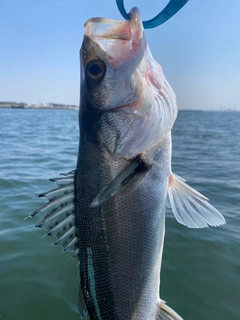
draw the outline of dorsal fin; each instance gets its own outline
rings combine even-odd
[[[54,245],[59,245],[63,247],[63,251],[70,250],[74,251],[73,257],[79,258],[78,240],[76,236],[75,218],[74,195],[74,178],[75,170],[71,171],[71,172],[62,174],[64,177],[52,179],[49,181],[55,182],[58,186],[57,188],[41,194],[37,197],[46,197],[49,201],[49,202],[33,212],[30,216],[31,217],[35,216],[38,212],[44,212],[44,217],[42,221],[35,226],[40,227],[47,231],[47,235],[53,235],[56,239]],[[86,320],[90,319],[85,302],[81,284],[79,285],[79,306],[80,318]]]
[[[77,256],[76,252],[77,250],[77,239],[75,229],[74,187],[74,175],[75,171],[71,171],[71,172],[65,174],[61,174],[65,176],[63,177],[49,180],[55,182],[58,186],[57,188],[41,194],[37,197],[46,197],[49,201],[49,202],[33,212],[30,216],[32,217],[36,215],[37,213],[42,212],[44,213],[44,217],[42,221],[35,226],[40,227],[46,230],[48,235],[52,235],[57,239],[54,244],[62,246],[64,250],[71,250],[75,251],[74,256]]]

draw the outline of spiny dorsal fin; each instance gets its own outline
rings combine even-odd
[[[66,177],[62,178],[63,177],[59,178],[49,179],[50,181],[54,182],[59,186],[69,185],[73,185],[74,181],[73,183],[74,179],[74,176],[70,177]]]
[[[67,250],[73,250],[74,252],[73,257],[79,259],[79,255],[78,242],[76,235],[75,218],[74,195],[74,176],[75,170],[65,174],[61,174],[65,177],[57,178],[49,180],[55,182],[59,187],[47,192],[40,194],[39,197],[45,197],[50,201],[40,208],[34,211],[30,216],[31,217],[35,216],[38,212],[44,212],[44,219],[35,227],[40,227],[46,230],[48,235],[52,235],[57,239],[54,245],[58,245],[62,246],[64,251]],[[83,294],[81,285],[80,283],[79,292],[79,306],[80,318],[84,320],[90,320]]]
[[[209,203],[207,198],[197,191],[186,184],[184,179],[173,174],[172,173],[169,179],[168,196],[168,203],[172,209],[175,217],[178,222],[190,228],[203,228],[209,226],[219,226],[225,223],[225,220],[221,213],[216,209]]]
[[[77,241],[75,229],[74,187],[74,174],[75,170],[65,174],[63,178],[49,179],[52,181],[56,182],[59,187],[41,194],[40,193],[39,197],[46,197],[49,201],[49,202],[33,212],[30,216],[32,217],[36,215],[37,213],[42,212],[44,213],[44,218],[41,222],[36,225],[36,227],[41,227],[47,231],[46,235],[50,235],[54,236],[57,240],[54,244],[62,246],[64,250],[71,250],[75,251],[74,256],[78,257],[77,245]]]
[[[99,194],[95,197],[90,206],[91,207],[97,207],[115,195],[122,190],[124,186],[125,186],[138,174],[145,171],[148,171],[151,166],[151,165],[146,164],[141,158],[142,157],[136,157],[131,163],[128,167],[127,167],[117,176],[106,186],[101,190]]]
[[[60,173],[60,175],[62,175],[66,177],[73,176],[73,178],[76,170],[75,169],[71,171],[66,173]]]
[[[49,201],[58,199],[63,196],[74,192],[74,186],[72,185],[65,185],[60,187],[59,187],[55,189],[49,191],[41,194],[38,196],[39,198],[42,197],[46,197]]]

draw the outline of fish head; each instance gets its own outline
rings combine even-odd
[[[106,146],[111,153],[118,157],[131,158],[158,144],[171,129],[177,114],[177,109],[175,95],[163,74],[162,69],[153,58],[147,44],[139,11],[135,6],[130,12],[130,20],[123,21],[101,18],[91,18],[85,24],[85,34],[80,52],[81,70],[81,98],[80,113],[92,110],[101,114],[101,123],[98,127],[98,136],[102,144]]]
[[[133,75],[144,54],[146,43],[141,20],[139,15],[134,11],[134,16],[128,21],[120,21],[102,18],[93,18],[88,20],[85,24],[85,34],[80,54],[81,58],[81,81],[88,91],[88,98],[91,105],[96,109],[105,110],[115,109],[129,103],[137,101],[139,95],[135,81],[137,80]]]

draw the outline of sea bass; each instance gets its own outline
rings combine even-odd
[[[79,311],[82,318],[94,320],[124,320],[183,319],[159,298],[160,275],[165,229],[165,213],[166,203],[170,205],[177,221],[191,228],[200,228],[210,226],[218,226],[225,223],[223,216],[209,203],[207,198],[187,185],[183,179],[173,174],[171,170],[171,130],[177,115],[177,107],[175,95],[164,75],[161,66],[153,59],[144,35],[143,27],[138,9],[134,7],[130,13],[131,19],[126,21],[117,21],[109,19],[95,18],[88,20],[85,25],[85,33],[80,53],[81,69],[81,92],[79,116],[80,136],[78,159],[76,169],[63,177],[51,180],[58,184],[58,188],[40,195],[49,198],[49,203],[32,213],[32,216],[41,211],[45,212],[44,219],[38,225],[57,238],[56,243],[67,249],[75,250],[74,256],[78,257],[80,274],[79,299]]]

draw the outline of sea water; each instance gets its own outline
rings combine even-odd
[[[37,199],[35,196],[56,186],[47,179],[58,177],[60,172],[67,172],[75,169],[78,147],[78,112],[73,110],[15,109],[0,109],[0,320],[70,320],[79,319],[77,308],[78,285],[79,281],[77,261],[69,252],[61,253],[60,247],[51,245],[54,241],[53,237],[42,238],[45,234],[44,230],[34,227],[44,217],[40,214],[33,218],[24,220],[30,213],[45,203],[45,199]],[[180,111],[173,130],[173,172],[186,179],[188,183],[209,198],[211,203],[223,214],[226,220],[226,225],[217,228],[189,229],[177,223],[171,212],[167,209],[166,231],[161,278],[161,297],[186,320],[240,320],[240,134],[240,112],[212,112]]]

